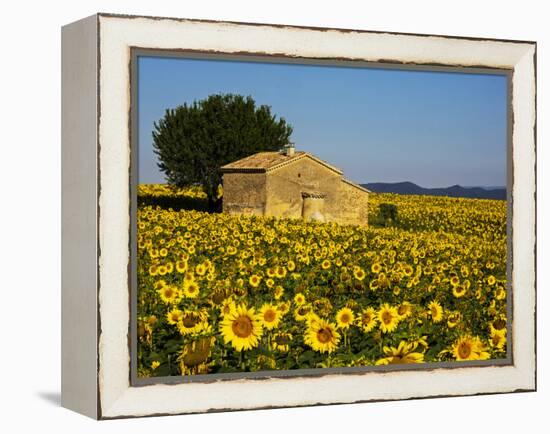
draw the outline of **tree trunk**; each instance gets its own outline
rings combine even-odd
[[[222,211],[222,200],[220,197],[219,199],[214,196],[208,196],[208,209],[210,213],[221,213]]]

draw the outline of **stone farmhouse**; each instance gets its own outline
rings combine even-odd
[[[302,218],[307,221],[334,222],[341,224],[368,225],[368,190],[344,178],[342,171],[309,153],[295,151],[294,146],[288,146],[279,152],[261,152],[223,166],[221,169],[223,177],[223,213],[269,216],[288,218]]]

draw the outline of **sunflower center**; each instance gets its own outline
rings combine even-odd
[[[345,313],[341,316],[341,322],[346,323],[350,322],[350,318],[349,314]]]
[[[466,342],[462,342],[458,347],[458,353],[460,357],[464,359],[469,357],[471,353],[471,346]]]
[[[173,290],[169,288],[165,289],[165,295],[167,298],[171,298],[173,295]]]
[[[251,335],[253,328],[251,320],[246,316],[240,316],[233,322],[232,327],[234,334],[241,338],[245,338]]]
[[[264,314],[264,320],[267,322],[272,322],[274,321],[276,317],[276,313],[271,309],[268,309]]]
[[[382,313],[382,322],[383,320],[384,324],[388,324],[391,323],[392,319],[392,315],[390,312],[386,311]]]
[[[372,319],[370,314],[363,314],[362,319],[363,324],[368,324],[371,322],[371,318]]]
[[[212,299],[215,304],[220,304],[224,299],[225,295],[222,291],[218,291],[214,293]]]
[[[398,310],[398,312],[400,315],[404,315],[407,311],[407,307],[405,306],[400,306]]]
[[[325,328],[321,328],[317,333],[317,338],[320,343],[324,344],[330,341],[332,337],[332,334],[330,330]]]
[[[187,328],[191,328],[195,326],[199,321],[198,318],[192,315],[191,315],[184,317],[184,319],[182,321],[183,325]]]
[[[289,343],[289,339],[287,337],[283,336],[278,336],[275,338],[275,342],[279,345],[285,345]]]
[[[303,316],[304,315],[308,313],[308,308],[306,307],[300,307],[302,308],[298,309],[298,313]]]
[[[503,320],[499,319],[493,322],[493,327],[498,330],[504,329],[505,325],[506,327],[506,322]]]

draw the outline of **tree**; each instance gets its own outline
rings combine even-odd
[[[381,203],[379,206],[379,215],[381,220],[384,224],[384,226],[388,226],[395,223],[398,218],[398,210],[396,204],[386,203]]]
[[[214,94],[205,99],[166,110],[164,117],[154,124],[153,139],[153,149],[159,159],[158,166],[164,173],[168,182],[178,187],[201,184],[208,197],[209,206],[211,210],[219,209],[220,200],[217,196],[218,187],[221,183],[221,166],[261,151],[277,151],[288,143],[293,128],[282,118],[277,119],[272,113],[269,106],[263,105],[257,107],[255,102],[250,96],[246,97],[232,94]]]

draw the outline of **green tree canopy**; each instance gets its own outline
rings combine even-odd
[[[278,120],[272,113],[269,106],[263,105],[257,107],[253,98],[230,94],[214,94],[205,99],[166,110],[164,117],[154,124],[153,139],[154,152],[159,158],[158,166],[164,173],[168,182],[178,187],[199,184],[203,186],[212,209],[218,208],[217,189],[221,182],[221,166],[261,151],[277,151],[288,143],[293,128],[281,116]]]

